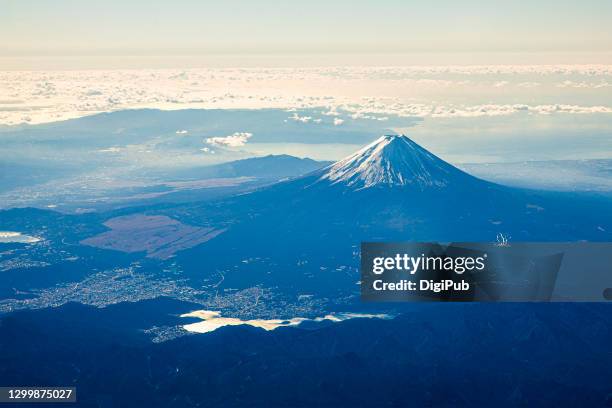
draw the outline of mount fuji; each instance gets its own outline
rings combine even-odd
[[[420,146],[404,135],[385,135],[346,158],[326,168],[320,178],[321,181],[328,181],[332,184],[343,184],[356,190],[375,187],[388,186],[409,186],[419,190],[434,188],[443,188],[454,183],[472,183],[478,180],[442,160]]]
[[[609,210],[609,202],[600,197],[509,188],[473,177],[439,158],[403,135],[385,135],[343,160],[303,176],[251,192],[184,210],[185,221],[211,227],[223,228],[225,232],[209,242],[179,253],[176,259],[196,276],[201,276],[201,260],[206,259],[208,269],[226,271],[223,284],[233,288],[254,286],[265,282],[276,287],[285,285],[307,289],[309,284],[315,285],[318,292],[325,286],[325,279],[344,279],[347,290],[352,290],[355,276],[341,273],[320,273],[330,269],[344,271],[351,267],[357,270],[359,243],[365,241],[479,242],[495,242],[499,234],[512,241],[604,241],[612,239],[612,215]],[[266,260],[259,264],[248,259]],[[244,263],[236,263],[235,259],[244,259]]]

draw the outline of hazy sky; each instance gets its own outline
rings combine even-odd
[[[612,49],[612,0],[566,1],[562,0],[518,1],[464,0],[409,1],[405,0],[349,1],[340,0],[278,1],[267,0],[249,1],[232,0],[216,1],[108,0],[104,1],[62,0],[0,0],[0,56],[5,58],[41,56],[154,56],[248,54],[302,55],[309,54],[510,53],[550,54],[567,53],[609,53]]]

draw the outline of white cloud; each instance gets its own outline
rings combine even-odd
[[[522,82],[517,84],[518,87],[523,88],[533,88],[537,87],[541,85],[539,82],[532,82],[526,81],[528,82]]]
[[[121,151],[122,149],[119,147],[108,147],[110,148],[102,149],[98,150],[98,152],[107,153],[116,153]]]
[[[344,122],[344,120],[339,118],[334,118],[333,122],[334,126],[338,126],[343,124]]]
[[[175,133],[178,135],[183,135],[188,134],[188,131],[186,130],[177,130]]]
[[[527,112],[533,114],[540,114],[544,115],[556,113],[569,114],[611,113],[612,113],[612,108],[604,106],[585,106],[561,104],[545,105],[526,105],[522,104],[502,105],[489,104],[487,105],[482,105],[458,107],[440,106],[435,107],[430,113],[420,116],[428,116],[440,118],[461,117],[473,117],[509,115],[521,112]]]
[[[335,108],[331,108],[331,109],[325,112],[322,112],[322,115],[329,116],[338,116],[341,114],[333,109]]]
[[[206,143],[219,146],[234,147],[239,147],[244,146],[247,142],[253,135],[252,133],[244,132],[237,132],[231,135],[222,137],[212,137],[206,139]]]
[[[595,83],[591,82],[582,81],[578,82],[569,80],[567,80],[557,84],[557,88],[581,88],[596,89],[610,87],[612,86],[612,84],[604,81]]]
[[[294,114],[288,118],[291,119],[297,122],[306,123],[310,122],[312,119],[312,117],[308,116],[300,116],[296,113],[292,113]]]

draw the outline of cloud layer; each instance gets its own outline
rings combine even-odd
[[[385,115],[432,117],[468,117],[505,115],[526,111],[532,114],[611,113],[612,99],[609,91],[612,81],[612,65],[478,65],[472,66],[347,67],[303,68],[256,68],[168,70],[12,71],[0,71],[0,125],[31,124],[56,121],[102,112],[133,108],[181,109],[186,108],[300,108],[325,107],[328,116],[337,116],[338,108],[363,118],[375,113],[378,119]],[[314,118],[293,114],[290,119],[302,123],[316,123]]]

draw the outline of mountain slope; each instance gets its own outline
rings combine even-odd
[[[215,178],[244,177],[249,177],[258,179],[277,180],[304,175],[329,165],[331,162],[317,161],[307,158],[300,158],[284,154],[282,155],[269,155],[261,157],[254,157],[207,166],[178,170],[170,173],[174,177],[200,179]]]
[[[304,176],[190,210],[190,223],[227,221],[228,216],[232,218],[230,230],[243,230],[243,234],[268,235],[270,239],[285,239],[300,241],[338,234],[342,241],[385,239],[449,241],[454,240],[493,241],[499,232],[509,235],[516,241],[587,240],[604,241],[611,238],[612,219],[606,198],[568,193],[545,192],[505,187],[475,178],[438,158],[404,136],[384,136],[355,154],[334,164]],[[206,213],[206,218],[198,221],[198,214]]]
[[[223,234],[204,244],[177,254],[176,261],[196,280],[213,271],[224,276],[221,287],[236,288],[259,285],[279,287],[285,294],[292,290],[322,294],[338,299],[356,289],[354,282],[358,280],[359,244],[364,241],[425,241],[451,242],[455,241],[494,242],[500,233],[512,241],[574,241],[579,240],[606,241],[612,239],[612,215],[609,210],[610,202],[602,198],[566,193],[554,193],[510,188],[480,180],[456,169],[402,136],[386,136],[347,159],[302,177],[230,198],[166,214],[183,219],[188,224],[227,229]]]

